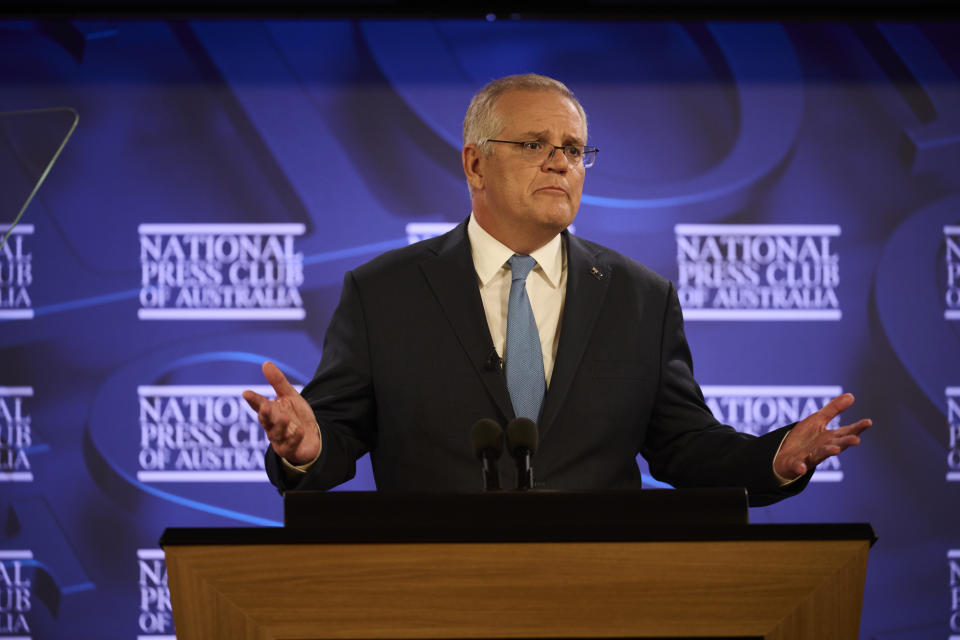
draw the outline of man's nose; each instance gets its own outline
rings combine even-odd
[[[561,148],[554,147],[548,155],[543,165],[544,170],[564,173],[570,168],[570,164],[566,156]]]

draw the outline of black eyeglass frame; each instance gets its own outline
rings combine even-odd
[[[571,158],[567,151],[569,149],[574,149],[581,154],[571,164],[575,165],[577,160],[584,168],[588,168],[595,164],[599,148],[588,146],[579,147],[575,145],[553,145],[550,143],[534,140],[524,141],[514,141],[495,139],[488,139],[483,142],[493,142],[520,145],[536,144],[546,146],[553,147],[545,160],[550,160],[558,149],[562,150],[564,157],[571,163]],[[588,165],[587,162],[587,157],[591,158]]]

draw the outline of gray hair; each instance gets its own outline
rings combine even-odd
[[[580,115],[586,136],[587,118],[583,108],[570,89],[561,82],[543,75],[528,73],[529,74],[510,75],[491,81],[474,96],[467,109],[463,125],[463,145],[483,145],[482,152],[488,156],[490,152],[484,142],[497,136],[503,128],[502,120],[494,107],[500,96],[507,92],[516,90],[537,91],[550,91],[558,93],[572,102]]]

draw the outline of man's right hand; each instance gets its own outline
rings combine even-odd
[[[257,414],[259,422],[265,431],[274,451],[293,465],[301,465],[311,462],[319,455],[322,444],[315,416],[311,408],[304,398],[294,389],[277,366],[268,361],[262,365],[263,375],[272,386],[277,396],[275,400],[270,400],[250,390],[243,391],[242,396]]]

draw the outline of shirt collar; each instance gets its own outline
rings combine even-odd
[[[479,225],[471,212],[467,230],[474,264],[481,286],[487,285],[515,252],[502,244]],[[541,270],[550,286],[554,288],[559,286],[563,268],[562,238],[559,233],[545,245],[530,254],[537,262],[537,269]]]

